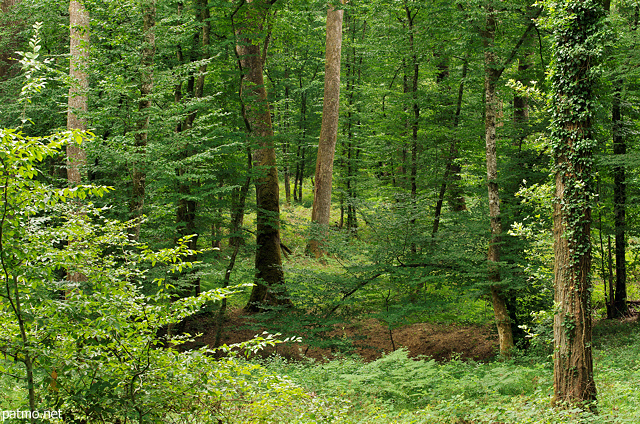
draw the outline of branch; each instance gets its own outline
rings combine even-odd
[[[537,12],[535,16],[531,18],[531,22],[512,50],[509,56],[502,66],[498,71],[496,76],[496,80],[499,78],[509,64],[513,61],[519,49],[524,42],[528,34],[535,26],[535,20],[539,17],[543,10],[541,6]]]
[[[380,276],[389,272],[388,270],[378,272],[365,280],[361,281],[358,285],[347,292],[344,293],[340,301],[330,309],[325,316],[325,320],[334,313],[341,305],[344,301],[366,285]],[[430,263],[418,263],[406,264],[400,263],[400,265],[395,265],[391,267],[392,269],[405,268],[422,268],[434,265]],[[453,270],[451,269],[456,269],[452,266],[439,264],[439,268]]]

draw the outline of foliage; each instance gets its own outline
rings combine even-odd
[[[605,323],[595,327],[595,357],[597,378],[601,383],[599,393],[598,416],[575,408],[550,408],[552,389],[552,365],[548,356],[520,356],[508,361],[483,363],[465,362],[455,359],[441,364],[427,358],[409,358],[405,350],[399,350],[370,363],[365,363],[354,357],[347,357],[327,362],[291,362],[279,357],[273,357],[261,362],[267,369],[288,376],[319,398],[326,399],[327,406],[331,407],[331,399],[341,399],[348,407],[347,414],[338,422],[353,423],[412,423],[487,424],[499,422],[510,423],[567,423],[632,423],[637,419],[638,393],[636,389],[637,324],[621,324]],[[619,357],[629,358],[628,365],[620,366]]]
[[[214,422],[228,415],[226,403],[246,396],[254,401],[254,392],[268,406],[269,393],[291,400],[306,396],[289,382],[233,357],[216,361],[208,349],[183,353],[169,347],[181,344],[189,335],[161,339],[156,335],[161,327],[171,325],[200,310],[206,303],[218,301],[242,287],[215,289],[170,303],[170,283],[163,278],[152,279],[157,289],[151,296],[141,292],[149,273],[141,265],[168,264],[174,273],[192,265],[182,259],[191,254],[183,242],[174,248],[154,251],[143,244],[130,241],[126,230],[131,224],[109,220],[86,200],[89,196],[104,195],[109,187],[84,186],[57,189],[38,181],[37,163],[58,154],[63,143],[76,142],[87,134],[76,132],[57,133],[48,137],[26,137],[20,131],[3,129],[0,155],[2,187],[2,206],[0,239],[2,272],[0,322],[3,329],[0,345],[3,355],[11,359],[0,364],[0,371],[21,381],[27,396],[20,400],[19,394],[2,402],[11,402],[11,409],[41,405],[63,411],[66,422],[78,422],[129,419],[141,422]],[[236,347],[253,350],[280,342],[270,336],[240,344]],[[82,277],[68,279],[62,275]]]

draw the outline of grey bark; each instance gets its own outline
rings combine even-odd
[[[344,10],[331,7],[327,11],[326,32],[326,47],[325,80],[322,121],[316,166],[313,207],[312,212],[312,222],[318,224],[325,231],[329,222],[331,207],[331,202],[333,167],[338,128],[339,112],[340,78],[341,51],[342,41],[342,27]],[[309,249],[317,257],[323,256],[322,240],[312,239],[309,243]]]

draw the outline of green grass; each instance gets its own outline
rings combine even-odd
[[[325,363],[312,362],[288,362],[280,358],[272,358],[263,363],[266,368],[289,378],[309,392],[324,399],[327,405],[348,406],[348,410],[334,422],[357,423],[455,423],[459,424],[504,423],[637,423],[640,416],[640,337],[638,325],[603,323],[595,329],[595,376],[598,389],[598,415],[582,413],[575,409],[551,409],[553,370],[549,358],[523,356],[504,362],[475,363],[455,360],[441,364],[429,359],[415,360],[408,358],[406,351],[396,351],[374,362],[367,364],[356,358],[344,358]]]

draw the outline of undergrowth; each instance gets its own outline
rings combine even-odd
[[[406,350],[398,350],[368,364],[356,357],[345,357],[327,362],[291,362],[279,357],[272,357],[261,362],[266,368],[280,375],[285,375],[315,398],[323,399],[327,407],[340,407],[343,414],[338,411],[330,419],[304,422],[376,423],[446,423],[457,424],[530,423],[637,423],[640,416],[640,338],[637,325],[625,324],[613,325],[607,324],[596,327],[595,373],[598,390],[597,415],[571,408],[551,408],[553,390],[553,369],[549,357],[518,355],[512,360],[481,363],[456,359],[443,363],[427,358],[411,359]]]

